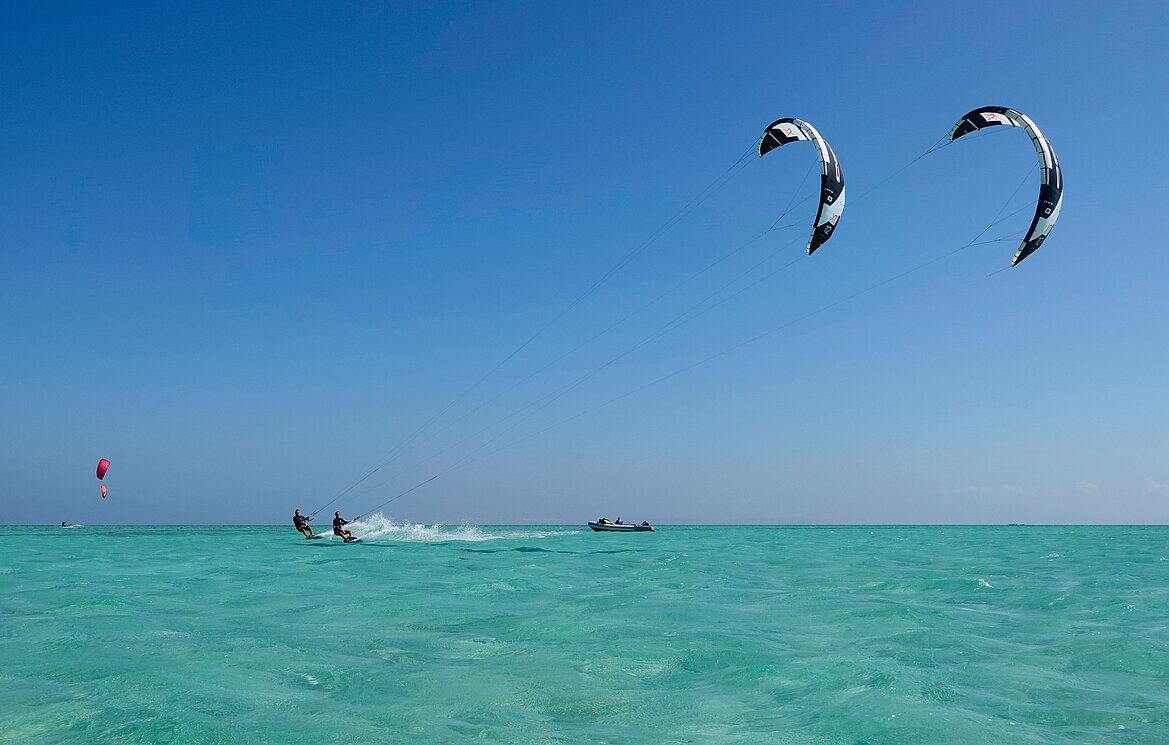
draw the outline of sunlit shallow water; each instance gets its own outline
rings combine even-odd
[[[959,527],[885,528],[661,527],[657,533],[592,533],[577,527],[426,527],[378,521],[353,526],[365,542],[307,541],[288,528],[0,528],[0,743],[791,743],[859,745],[942,743],[1169,743],[1169,529],[1157,527]]]

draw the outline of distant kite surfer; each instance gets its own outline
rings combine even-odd
[[[296,509],[293,519],[294,524],[297,530],[303,534],[308,538],[314,536],[311,526],[307,523],[313,518],[310,516],[306,517],[302,515],[298,509]]]
[[[343,530],[344,526],[353,522],[360,518],[360,515],[352,520],[346,520],[341,517],[339,511],[336,511],[333,521],[333,534],[343,538],[344,542],[349,543],[353,538],[352,533],[347,530]]]

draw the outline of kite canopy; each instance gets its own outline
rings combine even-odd
[[[956,123],[950,134],[951,142],[966,134],[989,126],[1005,125],[1023,128],[1031,138],[1037,154],[1041,171],[1041,182],[1036,214],[1011,264],[1016,265],[1040,247],[1057,220],[1062,206],[1063,184],[1060,166],[1048,140],[1029,117],[1014,109],[997,106],[988,106],[972,110]]]
[[[107,487],[103,485],[101,487],[101,494],[103,500],[107,497]]]
[[[780,146],[799,140],[809,140],[815,144],[821,161],[822,171],[820,202],[807,249],[809,255],[826,242],[831,236],[845,205],[845,187],[840,166],[832,149],[816,129],[808,123],[796,118],[783,118],[774,122],[766,128],[758,146],[759,157]]]
[[[98,464],[96,471],[96,475],[99,480],[103,479],[106,472],[110,465],[109,461],[105,459],[101,459]],[[103,489],[104,492],[104,486]]]

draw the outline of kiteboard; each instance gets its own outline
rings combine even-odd
[[[313,534],[315,535],[310,535],[305,537],[306,540],[322,539],[326,536],[321,535],[317,535]]]
[[[357,538],[359,539],[352,539],[345,541],[344,542],[344,543],[349,544],[361,543],[362,539]]]

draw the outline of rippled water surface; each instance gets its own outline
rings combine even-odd
[[[597,534],[575,527],[401,527],[379,519],[354,526],[365,542],[305,541],[289,528],[0,528],[0,743],[791,743],[861,745],[944,743],[1168,743],[1169,739],[1169,529],[1157,527],[959,527],[881,528],[661,527],[657,533]]]

